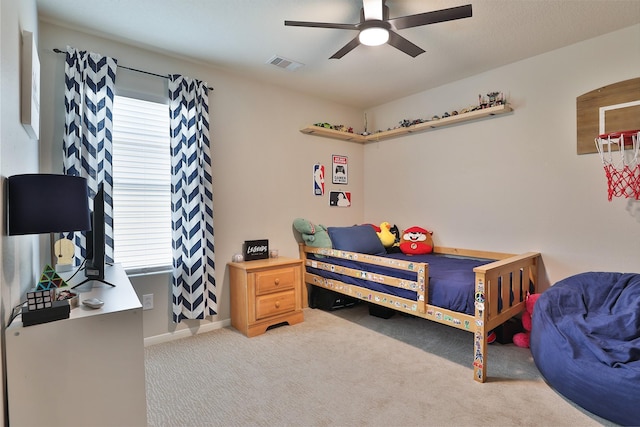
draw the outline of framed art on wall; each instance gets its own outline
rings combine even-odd
[[[329,199],[329,205],[336,207],[351,207],[351,193],[342,191],[331,191]]]
[[[348,184],[348,159],[346,156],[336,155],[332,155],[332,184]]]
[[[325,193],[325,184],[324,177],[325,169],[324,165],[320,164],[315,164],[313,168],[313,177],[314,195],[319,196],[323,196]]]
[[[31,138],[35,139],[39,139],[40,109],[40,65],[33,32],[23,31],[22,36],[21,65],[22,63],[21,84],[21,121],[25,129]]]

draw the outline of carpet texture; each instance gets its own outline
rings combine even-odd
[[[306,308],[304,322],[297,325],[274,328],[257,337],[247,338],[231,327],[145,348],[148,422],[150,426],[518,426],[584,426],[613,425],[578,408],[555,392],[543,381],[533,362],[530,351],[510,345],[491,344],[488,351],[488,381],[482,385],[472,379],[472,334],[418,318],[398,314],[387,320],[369,316],[366,305],[361,304],[353,308],[327,312]]]

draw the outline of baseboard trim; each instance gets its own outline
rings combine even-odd
[[[184,338],[230,326],[231,324],[230,318],[220,321],[204,324],[197,327],[183,329],[159,335],[144,338],[144,345],[145,347],[157,344],[164,343]]]

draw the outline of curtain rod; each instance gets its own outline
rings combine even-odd
[[[162,78],[168,79],[168,76],[155,73],[143,70],[141,70],[124,66],[118,64],[118,68],[123,68],[132,71],[149,75]],[[53,48],[54,53],[58,53],[67,54],[65,53],[67,52],[57,48]],[[215,89],[212,87],[208,87],[209,90],[213,91]]]

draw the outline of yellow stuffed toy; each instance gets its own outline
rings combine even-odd
[[[387,222],[382,222],[380,225],[380,231],[377,231],[377,234],[382,244],[386,249],[394,245],[396,237],[391,231],[391,225]]]

